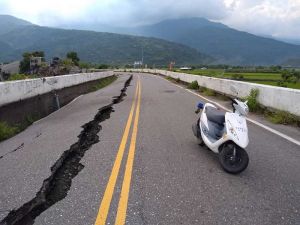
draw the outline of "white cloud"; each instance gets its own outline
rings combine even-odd
[[[257,34],[270,35],[277,37],[296,38],[300,38],[300,0],[200,0],[187,0],[183,1],[165,0],[25,0],[0,0],[0,13],[10,14],[30,21],[42,25],[49,25],[53,26],[61,24],[74,23],[97,23],[110,24],[116,26],[122,26],[148,24],[160,21],[164,19],[186,17],[204,17],[215,21],[219,21],[235,28]]]
[[[228,17],[224,18],[222,21],[229,25],[238,29],[247,31],[258,34],[267,35],[271,35],[275,37],[279,37],[294,38],[296,37],[300,39],[300,0],[265,0],[255,1],[247,0],[243,1],[239,0],[236,0],[233,8],[231,8],[231,12]]]

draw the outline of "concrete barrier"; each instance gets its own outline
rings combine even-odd
[[[223,79],[208,77],[168,71],[163,70],[147,69],[138,69],[132,70],[137,72],[156,73],[165,76],[169,76],[176,79],[178,78],[182,81],[189,83],[196,80],[200,86],[206,87],[208,88],[227,95],[233,95],[233,94],[230,88],[233,85],[238,92],[238,97],[245,97],[249,95],[251,89],[258,89],[259,91],[258,102],[264,106],[276,109],[281,110],[287,111],[295,115],[300,116],[300,90],[293,89],[259,84]]]
[[[115,73],[112,71],[105,71],[107,72],[84,73],[59,76],[42,78],[34,79],[22,80],[16,81],[0,82],[0,106],[26,99],[39,95],[41,95],[52,91],[57,90],[96,80],[110,76],[111,76]]]

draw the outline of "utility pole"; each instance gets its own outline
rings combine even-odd
[[[144,49],[142,45],[142,58],[141,63],[142,61],[142,66],[143,68],[144,55]]]

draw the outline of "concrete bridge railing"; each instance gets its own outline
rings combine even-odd
[[[230,88],[233,85],[238,92],[238,97],[245,97],[249,95],[251,89],[259,89],[259,94],[258,99],[259,103],[267,107],[287,111],[295,115],[300,116],[300,90],[293,89],[259,84],[223,79],[194,75],[182,73],[173,72],[164,70],[148,69],[135,69],[134,71],[139,72],[154,73],[159,74],[165,76],[169,76],[176,79],[178,78],[182,81],[190,83],[196,80],[200,86],[206,87],[208,88],[224,94],[231,95],[233,94]]]
[[[106,71],[104,72],[86,73],[66,75],[51,77],[23,80],[16,81],[0,82],[0,107],[4,105],[26,99],[39,95],[45,94],[55,90],[59,90],[64,88],[73,86],[96,80],[110,76],[111,76],[115,73],[112,71]]]

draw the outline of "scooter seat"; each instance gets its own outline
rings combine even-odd
[[[208,120],[216,123],[222,125],[224,125],[225,121],[225,114],[226,112],[219,110],[213,107],[207,106],[206,108],[206,112],[207,118]]]

